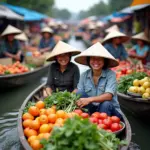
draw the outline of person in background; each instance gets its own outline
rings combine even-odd
[[[109,53],[110,51],[111,55],[117,59],[122,60],[120,61],[127,60],[128,60],[128,53],[127,53],[123,44],[125,42],[130,38],[128,37],[124,34],[118,31],[112,31],[108,33],[104,39],[102,43],[103,43],[104,47],[108,50]]]
[[[14,36],[21,33],[22,31],[10,25],[8,25],[1,35],[4,39],[2,43],[1,44],[1,53],[4,55],[1,57],[8,57],[14,59],[12,60],[21,61],[23,60],[22,54],[21,56],[22,53],[20,47],[19,41],[14,38]]]
[[[119,103],[117,99],[117,85],[116,76],[115,72],[111,71],[109,68],[118,66],[119,62],[99,43],[97,43],[92,46],[86,50],[84,51],[75,58],[75,62],[76,62],[83,65],[87,65],[91,68],[90,69],[86,71],[81,75],[78,86],[77,87],[77,94],[80,95],[80,99],[77,101],[77,105],[81,108],[83,107],[87,108],[89,113],[91,114],[95,112],[104,112],[108,114],[110,116],[117,116],[122,119]]]
[[[149,61],[148,58],[149,56],[147,55],[150,55],[150,41],[146,36],[144,33],[145,32],[142,32],[132,37],[132,39],[136,41],[136,46],[135,44],[131,50],[130,49],[129,55],[131,58],[135,58],[141,60],[143,64],[145,64]]]
[[[42,39],[40,41],[39,47],[39,51],[42,53],[46,52],[50,52],[54,47],[55,45],[55,41],[53,37],[53,30],[51,28],[47,27],[43,28],[41,31],[42,35]]]
[[[49,73],[47,82],[46,87],[44,91],[44,95],[45,97],[49,95],[51,95],[52,92],[56,92],[57,88],[60,91],[64,91],[66,90],[70,92],[75,92],[77,88],[77,86],[79,79],[79,70],[77,66],[74,63],[70,62],[72,54],[73,55],[75,55],[80,53],[80,51],[61,41],[59,41],[51,53],[47,60],[56,62],[52,63],[49,69]]]

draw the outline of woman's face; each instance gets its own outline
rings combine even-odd
[[[51,37],[50,33],[45,32],[44,34],[43,32],[43,36],[45,39],[49,39]]]
[[[61,66],[67,66],[68,62],[69,64],[70,58],[70,54],[66,53],[67,54],[62,54],[57,56],[56,58],[58,62]]]
[[[102,69],[104,65],[104,58],[100,57],[90,57],[90,65],[92,69],[97,71]]]
[[[113,38],[112,42],[116,44],[120,44],[121,42],[121,38]]]
[[[145,43],[141,40],[137,40],[137,44],[140,46],[143,46],[144,44]]]
[[[8,41],[12,42],[14,39],[14,35],[12,34],[7,36]]]

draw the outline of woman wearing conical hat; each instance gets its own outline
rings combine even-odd
[[[128,55],[123,45],[123,43],[127,41],[129,38],[124,34],[118,31],[112,31],[108,33],[104,39],[102,43],[103,43],[104,47],[117,59],[122,60],[127,60],[128,56]]]
[[[17,28],[10,25],[8,25],[1,35],[4,39],[4,40],[1,45],[1,51],[3,52],[3,56],[1,57],[8,57],[18,61],[20,61],[22,57],[21,58],[21,53],[20,46],[18,40],[15,39],[14,36],[21,33],[22,31],[18,29]]]
[[[49,61],[55,61],[55,62],[51,64],[49,71],[48,80],[47,79],[46,89],[44,92],[44,96],[51,95],[52,92],[56,92],[56,88],[57,89],[60,91],[64,91],[66,90],[71,92],[76,91],[77,86],[79,79],[79,70],[77,66],[74,63],[70,62],[72,54],[73,55],[75,55],[80,53],[80,51],[73,47],[61,41],[59,41],[52,51],[50,55],[47,59]]]
[[[81,75],[78,86],[77,87],[77,94],[81,95],[81,97],[77,102],[77,104],[80,108],[85,107],[87,108],[90,114],[94,112],[104,112],[111,116],[115,115],[121,118],[121,112],[119,104],[117,98],[117,85],[116,76],[115,72],[111,71],[109,68],[113,67],[118,66],[119,62],[99,43],[97,43],[92,46],[86,50],[84,51],[75,58],[75,62],[79,63],[80,64],[87,65],[91,68],[90,69],[86,71]]]
[[[46,27],[41,30],[42,36],[42,38],[39,45],[39,51],[42,53],[50,51],[54,48],[55,44],[55,41],[53,37],[53,30],[51,28],[47,27]]]
[[[146,36],[143,31],[142,33],[140,33],[132,37],[132,39],[136,41],[137,44],[135,45],[129,53],[129,56],[133,58],[135,58],[141,60],[142,60],[142,61],[144,64],[148,62],[149,61],[150,63],[150,60],[148,60],[148,56],[149,58],[150,56],[147,55],[150,55],[150,40]]]

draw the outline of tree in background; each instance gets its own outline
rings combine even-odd
[[[111,12],[118,11],[126,7],[130,6],[130,4],[131,4],[133,0],[109,0],[109,9]]]
[[[51,11],[54,4],[55,0],[3,0],[0,2],[7,2],[9,4],[15,5],[27,8],[38,11],[39,12],[46,14],[51,15]]]
[[[52,17],[65,20],[69,19],[71,16],[71,12],[66,9],[62,9],[54,8],[52,10]]]

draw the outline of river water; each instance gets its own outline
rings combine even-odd
[[[18,135],[17,126],[17,121],[18,111],[21,105],[25,99],[36,87],[40,85],[43,81],[44,80],[40,79],[31,84],[25,85],[21,87],[16,88],[7,90],[8,91],[0,91],[0,150],[22,150],[21,144],[20,144]],[[150,137],[149,139],[150,133],[150,121],[146,120],[147,121],[143,121],[139,119],[134,117],[132,114],[125,110],[123,110],[129,121],[131,125],[132,129],[133,136],[132,137],[132,141],[136,143],[140,146],[141,150],[150,150],[149,141],[150,143]],[[83,50],[86,49],[82,41],[76,41],[73,37],[69,42],[71,45]],[[85,66],[79,65],[81,73],[87,69],[87,68],[83,67]],[[136,150],[135,148],[132,150]]]

